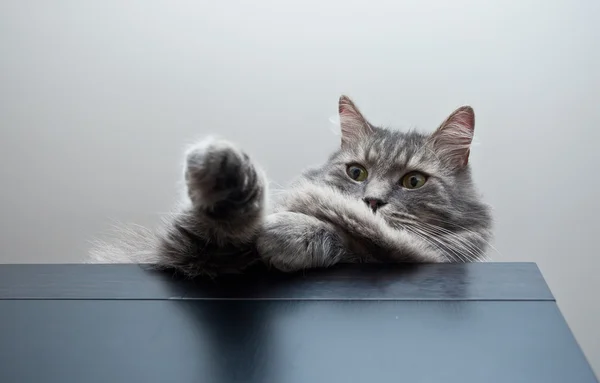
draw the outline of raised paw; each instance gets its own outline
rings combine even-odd
[[[185,178],[189,196],[194,205],[207,208],[212,208],[221,203],[228,202],[235,204],[248,202],[262,192],[262,181],[258,178],[256,170],[249,157],[229,141],[210,137],[196,144],[186,154],[186,163]]]
[[[344,253],[340,239],[332,226],[313,217],[298,213],[288,212],[281,212],[268,215],[265,220],[263,227],[257,241],[257,249],[260,256],[265,262],[282,271],[291,272],[310,268],[330,266],[340,261]]]

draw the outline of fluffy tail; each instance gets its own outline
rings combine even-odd
[[[158,232],[142,226],[141,225],[121,225],[114,228],[110,234],[111,240],[93,240],[89,255],[84,263],[100,263],[117,264],[122,263],[151,264],[155,265],[161,263],[161,258],[159,254],[159,250],[160,236]]]
[[[207,236],[205,230],[197,230],[204,225],[199,226],[195,216],[183,212],[165,221],[159,230],[153,230],[137,225],[129,225],[116,228],[113,237],[110,241],[98,240],[93,242],[87,263],[104,263],[117,264],[121,263],[143,264],[157,270],[171,270],[192,278],[205,276],[214,277],[224,274],[233,274],[240,273],[250,266],[260,262],[256,249],[254,238],[243,241],[217,241],[215,236]]]

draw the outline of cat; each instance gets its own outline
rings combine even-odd
[[[475,126],[474,110],[468,106],[459,107],[431,134],[390,130],[372,125],[347,96],[340,96],[339,103],[341,145],[322,166],[305,170],[287,189],[272,199],[268,196],[266,175],[237,144],[209,136],[186,151],[185,179],[187,196],[180,209],[167,219],[158,232],[142,229],[122,231],[122,239],[115,243],[99,243],[92,251],[92,262],[125,262],[146,263],[180,272],[189,277],[237,273],[254,264],[261,263],[285,272],[332,266],[339,263],[374,262],[401,262],[424,263],[484,261],[491,234],[492,219],[490,209],[480,198],[473,183],[468,159]]]

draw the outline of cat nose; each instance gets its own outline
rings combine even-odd
[[[387,204],[386,203],[380,199],[367,197],[362,200],[374,211],[372,212],[374,212],[381,207]]]

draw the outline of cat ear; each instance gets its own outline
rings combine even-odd
[[[470,152],[470,146],[474,135],[475,119],[473,108],[469,106],[462,106],[453,112],[440,126],[431,137],[435,151],[443,162],[445,161],[455,168],[462,168],[467,165]]]
[[[342,140],[342,146],[346,146],[372,133],[373,129],[367,120],[363,116],[349,97],[342,95],[339,100],[339,112]]]

